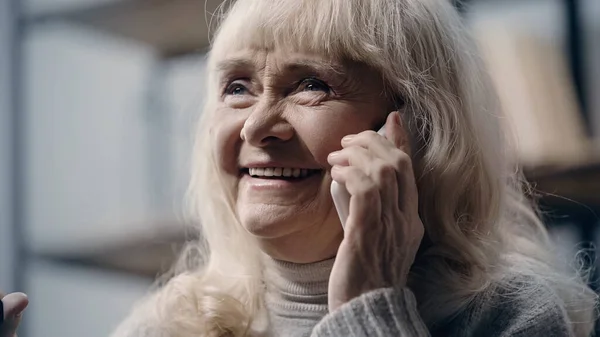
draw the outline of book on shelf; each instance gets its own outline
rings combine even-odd
[[[590,143],[587,138],[564,51],[558,41],[544,37],[533,35],[525,29],[516,25],[512,27],[491,22],[478,24],[473,30],[482,55],[499,97],[503,116],[504,126],[508,133],[509,138],[515,141],[518,160],[524,168],[573,166],[586,161],[590,155]]]

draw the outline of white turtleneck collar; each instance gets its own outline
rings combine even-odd
[[[267,258],[266,264],[265,281],[267,286],[266,305],[269,312],[271,336],[308,336],[314,327],[328,312],[328,297],[327,297],[329,278],[335,258],[308,264],[299,264]]]

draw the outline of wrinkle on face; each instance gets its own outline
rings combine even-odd
[[[339,98],[351,100],[362,100],[374,95],[385,97],[383,82],[378,74],[366,65],[353,61],[339,61],[323,59],[319,57],[303,54],[293,54],[284,56],[274,55],[266,52],[244,51],[235,54],[230,57],[219,62],[216,67],[221,89],[232,79],[246,77],[256,84],[260,93],[267,88],[280,89],[291,85],[299,78],[315,76],[323,79],[328,83]]]
[[[251,233],[262,239],[267,250],[293,249],[295,244],[304,247],[313,245],[316,251],[335,251],[335,247],[322,247],[318,246],[335,244],[341,233],[341,226],[332,202],[329,190],[331,182],[327,157],[330,153],[341,148],[341,137],[380,127],[388,114],[390,103],[386,97],[382,79],[376,71],[361,63],[345,60],[331,60],[319,55],[299,52],[278,52],[263,50],[244,50],[227,55],[216,64],[217,77],[220,88],[217,106],[212,120],[215,128],[215,144],[222,169],[235,179],[240,180],[242,163],[250,161],[270,161],[287,163],[298,168],[302,165],[323,169],[319,183],[305,186],[300,183],[294,193],[260,193],[239,185],[236,194],[236,209],[241,223]],[[305,78],[317,79],[324,82],[332,90],[304,90],[301,84]],[[232,95],[226,91],[232,83],[246,86],[248,91],[241,95]],[[254,142],[242,139],[243,130],[254,132]],[[255,142],[260,132],[260,137],[267,137],[265,142]],[[291,130],[283,140],[281,130]],[[279,257],[285,257],[286,253],[278,252]]]

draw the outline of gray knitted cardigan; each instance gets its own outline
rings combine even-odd
[[[254,331],[250,336],[315,337],[352,336],[356,337],[377,336],[419,337],[426,336],[438,336],[525,337],[574,336],[567,314],[560,300],[549,286],[537,286],[525,296],[507,296],[491,289],[478,295],[467,308],[448,321],[434,326],[427,326],[421,318],[414,295],[408,288],[398,289],[384,288],[366,293],[346,303],[333,312],[327,312],[327,287],[333,259],[312,264],[300,265],[277,261],[275,270],[268,274],[267,292],[265,301],[269,312],[269,322],[262,331]],[[138,319],[125,321],[113,336],[118,337],[178,337],[164,332],[153,322]]]
[[[275,265],[277,269],[268,274],[270,289],[267,294],[266,300],[270,313],[270,327],[267,335],[273,336],[300,337],[352,336],[356,337],[371,336],[398,336],[402,337],[441,336],[458,337],[471,336],[494,337],[522,336],[524,337],[573,336],[568,317],[559,299],[550,287],[530,284],[534,290],[523,296],[510,296],[491,287],[477,296],[467,308],[448,321],[436,326],[427,326],[421,318],[414,295],[408,288],[398,289],[386,288],[372,291],[352,300],[329,314],[327,306],[327,295],[328,279],[334,259],[307,265],[301,265],[278,261]],[[532,278],[516,277],[513,282],[535,282]],[[526,288],[515,284],[515,289]]]

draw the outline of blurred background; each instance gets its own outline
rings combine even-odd
[[[137,300],[146,293],[155,276],[168,267],[186,234],[182,198],[187,183],[192,134],[203,101],[204,67],[210,19],[220,0],[0,0],[0,290],[27,292],[31,299],[19,337],[106,337]],[[520,160],[528,177],[534,183],[551,232],[557,241],[556,250],[567,258],[582,247],[592,253],[586,262],[595,265],[594,245],[598,240],[600,205],[600,0],[473,0],[456,3],[476,37],[497,87],[506,115],[505,120],[518,139]]]

